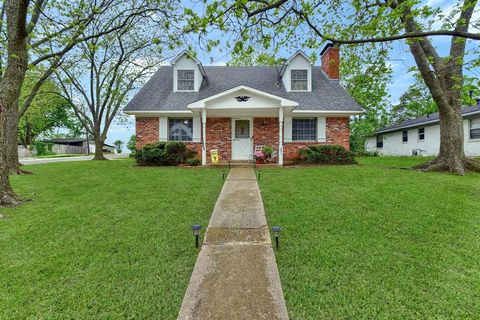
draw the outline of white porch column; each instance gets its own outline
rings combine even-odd
[[[282,107],[280,107],[279,110],[279,137],[278,156],[278,163],[279,165],[283,165],[283,131],[284,111]]]
[[[206,165],[207,164],[206,137],[206,110],[207,109],[203,108],[201,113],[202,131],[202,165]]]

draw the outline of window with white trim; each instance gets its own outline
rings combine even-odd
[[[424,141],[425,139],[425,128],[419,128],[418,131],[418,140],[420,141]]]
[[[192,141],[193,133],[193,118],[168,118],[169,141]]]
[[[480,139],[480,118],[476,118],[474,119],[470,119],[470,139]]]
[[[180,91],[193,91],[194,89],[194,70],[177,70],[177,90]]]
[[[292,121],[292,141],[317,141],[317,118],[293,118]]]
[[[300,69],[292,69],[291,72],[291,90],[294,91],[307,91],[308,89],[308,70]]]

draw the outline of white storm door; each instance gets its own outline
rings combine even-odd
[[[253,154],[252,123],[252,119],[232,119],[232,160],[249,160]]]

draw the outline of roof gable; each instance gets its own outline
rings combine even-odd
[[[188,105],[188,108],[192,109],[208,107],[208,102],[220,99],[225,98],[229,98],[228,102],[224,104],[226,108],[231,107],[239,108],[246,107],[276,107],[280,106],[284,107],[288,106],[293,107],[299,106],[297,102],[250,87],[243,85],[241,85],[194,102]],[[238,101],[236,95],[240,95],[237,97],[246,97],[246,101]],[[268,103],[268,100],[275,100],[279,105]],[[245,94],[249,94],[251,96],[245,96]],[[254,99],[255,96],[260,98]],[[221,102],[226,102],[225,99]]]

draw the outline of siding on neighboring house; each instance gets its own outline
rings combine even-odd
[[[367,151],[379,151],[382,155],[403,156],[411,156],[414,149],[418,149],[423,150],[425,155],[435,156],[438,155],[440,144],[440,128],[439,124],[420,126],[413,128],[400,129],[397,131],[379,134],[383,136],[383,148],[376,148],[376,136],[370,137],[367,139],[366,146]],[[470,139],[470,119],[464,119],[464,144],[465,154],[468,156],[480,156],[480,139]],[[424,141],[419,141],[418,136],[418,128],[425,128],[425,137]],[[408,142],[402,142],[402,130],[408,130]]]

